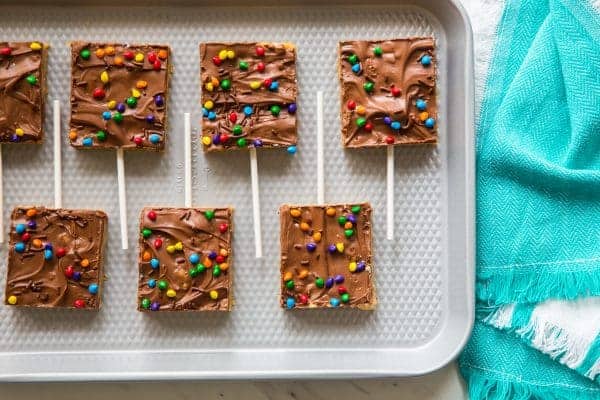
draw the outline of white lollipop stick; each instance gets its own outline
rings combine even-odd
[[[192,170],[191,139],[192,141],[191,132],[191,124],[190,113],[184,113],[184,186],[185,194],[184,201],[184,205],[187,209],[192,207],[192,175],[191,168]]]
[[[61,141],[61,126],[60,103],[58,100],[53,100],[53,129],[54,151],[54,207],[58,209],[62,207],[62,178],[61,174],[62,168]]]
[[[117,159],[117,173],[119,202],[120,214],[120,223],[122,246],[123,251],[128,249],[127,219],[126,191],[124,159],[124,153],[122,148],[118,148],[116,153]]]
[[[257,163],[257,155],[255,147],[249,148],[250,160],[251,178],[252,192],[253,218],[254,225],[255,247],[255,254],[256,258],[262,258],[262,249],[261,226],[259,194],[258,170]]]
[[[318,90],[317,95],[317,202],[322,205],[325,201],[324,186],[324,157],[323,153],[324,139],[323,116],[323,92]]]
[[[394,145],[388,145],[387,148],[387,240],[393,240],[394,234]]]

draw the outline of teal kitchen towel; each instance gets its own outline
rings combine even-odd
[[[473,399],[600,398],[598,379],[600,372],[600,303],[567,300],[600,295],[600,17],[586,0],[508,0],[497,31],[497,44],[492,57],[477,132],[477,318],[474,336],[461,357],[460,365]]]

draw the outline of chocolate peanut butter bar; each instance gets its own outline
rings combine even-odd
[[[347,41],[339,43],[339,74],[341,85],[341,101],[342,141],[344,146],[349,148],[394,145],[437,143],[436,65],[435,46],[434,38],[428,37],[379,41]]]
[[[50,209],[43,207],[17,207],[12,211],[8,263],[8,271],[5,296],[5,303],[9,305],[46,308],[73,308],[95,310],[100,309],[103,275],[103,252],[106,239],[107,216],[103,211],[82,210]]]
[[[44,135],[44,106],[46,94],[46,79],[45,75],[47,46],[40,42],[0,42],[0,143],[41,143]]]
[[[140,219],[138,303],[138,311],[229,311],[232,306],[232,254],[232,208],[143,208]]]
[[[75,42],[71,44],[72,60],[71,115],[69,137],[71,146],[78,148],[108,148],[141,149],[160,151],[164,149],[166,138],[168,87],[170,60],[170,47],[159,45],[134,45]]]
[[[200,45],[203,118],[202,129],[202,141],[205,151],[212,151],[256,147],[293,147],[297,141],[296,101],[297,95],[296,64],[296,50],[292,44],[257,43],[209,43]]]
[[[377,303],[373,281],[371,215],[371,207],[368,203],[349,205],[304,206],[283,205],[280,209],[281,237],[281,306],[288,309],[301,308],[328,308],[347,307],[368,310],[373,309]]]

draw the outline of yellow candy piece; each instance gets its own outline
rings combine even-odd
[[[313,235],[313,240],[317,243],[319,243],[321,240],[322,236],[321,232],[314,232]]]
[[[229,266],[228,267],[228,263],[222,263],[218,265],[220,266],[219,267],[221,271],[225,271],[227,270]]]
[[[355,262],[350,262],[348,268],[350,272],[355,272],[357,268],[357,263]]]
[[[168,289],[166,293],[167,297],[172,298],[176,297],[176,291],[172,289]]]
[[[207,100],[204,104],[204,108],[208,109],[206,110],[211,110],[214,106],[214,105],[213,101],[209,100]]]
[[[105,53],[104,49],[100,48],[98,48],[95,52],[96,57],[101,58],[103,58],[105,54]]]
[[[18,136],[23,136],[24,134],[24,130],[20,128],[16,128],[18,129],[15,129],[15,134]]]
[[[88,259],[82,259],[80,262],[81,267],[87,268],[88,267],[90,263]]]
[[[291,272],[289,272],[289,271],[285,273],[283,277],[283,280],[286,281],[292,280],[293,276]]]
[[[300,217],[301,213],[302,212],[298,209],[291,209],[290,211],[290,215],[293,217]]]
[[[261,82],[259,81],[253,81],[251,82],[250,83],[250,88],[254,90],[256,90],[260,88],[261,86]]]
[[[212,82],[209,82],[205,84],[205,88],[208,92],[212,92],[214,89],[214,84],[213,86]]]
[[[183,246],[182,242],[177,242],[174,246],[177,251],[181,251],[183,250]]]
[[[220,82],[216,77],[211,77],[211,83],[214,85],[212,86],[217,86],[221,83]]]
[[[232,50],[228,50],[226,54],[228,59],[234,59],[235,57],[235,52]]]
[[[143,62],[144,58],[144,54],[140,53],[137,53],[135,56],[135,61],[138,62]]]
[[[209,146],[211,143],[211,138],[208,136],[203,136],[202,138],[202,142],[205,146]]]
[[[228,53],[226,49],[224,49],[219,52],[218,56],[220,60],[225,60],[227,57],[227,53]]]
[[[425,111],[419,114],[419,119],[422,121],[424,121],[428,119],[429,117],[429,113]]]
[[[104,83],[108,83],[109,81],[109,76],[107,71],[103,71],[100,76],[101,81]]]
[[[138,98],[141,97],[141,92],[136,89],[132,89],[131,91],[132,95],[134,98]]]
[[[335,208],[331,207],[329,207],[328,209],[327,207],[326,214],[331,217],[336,215],[336,211]]]
[[[29,47],[30,47],[31,50],[37,51],[42,49],[42,47],[41,43],[37,42],[32,42]]]
[[[112,100],[107,103],[107,108],[111,110],[115,109],[117,105],[117,102],[113,100]]]
[[[76,139],[77,139],[77,132],[75,131],[70,131],[69,134],[69,139],[72,141]]]
[[[141,80],[140,80],[136,82],[136,86],[138,89],[142,89],[146,88],[148,84],[147,81]]]
[[[338,242],[337,244],[336,242],[336,248],[338,252],[343,253],[344,251],[344,244],[342,242]]]
[[[218,299],[218,292],[215,290],[211,290],[209,294],[211,299],[215,300]]]
[[[360,105],[356,107],[356,113],[360,115],[365,115],[366,113],[366,108],[363,106]]]
[[[7,300],[10,305],[15,305],[17,302],[17,297],[13,295],[9,297],[8,298]]]
[[[175,251],[175,247],[172,245],[170,245],[166,247],[166,250],[169,254],[173,254]]]
[[[115,54],[115,50],[113,46],[107,46],[104,50],[106,55],[111,56]]]
[[[219,252],[220,255],[224,257],[227,257],[228,255],[228,251],[226,249],[222,248],[221,248]]]

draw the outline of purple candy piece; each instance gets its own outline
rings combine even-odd
[[[47,250],[52,250],[53,248],[52,244],[48,243],[44,245],[44,249]]]
[[[317,247],[315,243],[309,243],[306,245],[306,249],[310,252],[314,252],[315,251]]]
[[[146,116],[146,122],[152,124],[155,122],[155,118],[154,115],[151,114]]]
[[[356,221],[356,216],[353,214],[347,214],[347,217],[346,215],[347,220],[351,222],[352,224],[356,224],[357,220]]]
[[[329,289],[329,288],[333,287],[334,283],[334,279],[330,277],[325,281],[325,287]]]
[[[288,113],[293,114],[297,111],[297,107],[296,103],[292,103],[288,105]]]
[[[82,276],[82,273],[78,271],[75,271],[73,274],[73,280],[78,281],[80,281]]]
[[[27,224],[28,228],[31,229],[36,229],[37,225],[35,220],[30,220]]]
[[[392,121],[390,117],[389,116],[385,116],[387,117],[384,117],[384,122],[386,125],[390,125]]]
[[[261,139],[255,139],[253,142],[254,146],[257,147],[262,147],[263,145],[263,143]]]
[[[356,272],[363,272],[365,270],[366,266],[365,262],[363,261],[359,261],[357,264]]]
[[[331,253],[335,253],[337,250],[336,245],[334,244],[330,244],[328,247],[328,251]]]
[[[159,95],[156,95],[154,99],[156,105],[160,107],[162,107],[164,104],[164,100],[163,96]]]
[[[151,310],[154,311],[158,311],[160,308],[160,303],[156,302],[153,302],[150,307]]]
[[[336,284],[340,284],[344,282],[344,276],[339,274],[335,276],[334,280]]]
[[[208,257],[212,260],[216,259],[217,255],[218,254],[214,251],[210,251]]]
[[[118,112],[123,113],[126,111],[126,107],[124,103],[118,103],[116,107],[116,108]]]
[[[213,137],[213,144],[217,145],[220,144],[221,140],[221,138],[219,134],[218,134]]]
[[[15,134],[14,133],[11,137],[11,141],[14,142],[18,142],[19,140],[19,136]]]

